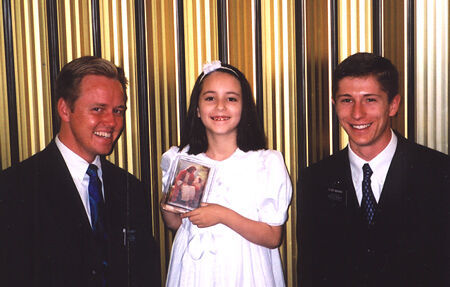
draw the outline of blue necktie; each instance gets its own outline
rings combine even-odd
[[[89,200],[92,228],[102,261],[102,265],[103,270],[98,270],[102,275],[102,286],[106,286],[105,276],[105,272],[107,265],[107,235],[105,230],[104,219],[104,202],[102,194],[102,185],[97,173],[97,166],[91,163],[88,168],[87,173],[89,176],[89,184],[88,186]]]
[[[363,207],[366,218],[369,225],[372,225],[374,222],[374,217],[377,204],[374,197],[371,187],[371,182],[370,178],[373,173],[369,165],[367,163],[363,165],[363,170],[362,193],[363,195],[361,205]]]

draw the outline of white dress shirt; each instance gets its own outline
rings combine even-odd
[[[354,153],[349,144],[348,146],[351,171],[353,183],[355,188],[356,194],[359,204],[361,204],[362,196],[362,188],[363,172],[362,168],[365,163],[368,163],[373,173],[371,177],[371,187],[376,201],[378,204],[384,184],[392,159],[396,150],[397,144],[397,137],[391,128],[391,139],[389,143],[382,152],[381,152],[374,158],[368,162],[364,160]]]
[[[89,180],[89,176],[86,172],[90,163],[85,160],[75,153],[62,143],[57,135],[55,139],[55,142],[58,148],[61,153],[64,160],[72,177],[74,183],[78,191],[83,204],[90,223],[92,225],[90,213],[89,197],[88,190]],[[102,183],[102,193],[104,198],[104,189],[103,185],[101,164],[100,157],[97,155],[92,163],[98,167],[98,174],[99,178]]]

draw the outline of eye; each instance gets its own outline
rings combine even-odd
[[[375,102],[378,100],[375,98],[367,98],[367,102]]]
[[[342,98],[338,101],[341,103],[350,103],[353,101],[349,98]]]
[[[93,107],[92,110],[96,112],[99,112],[103,109],[100,107]]]
[[[228,101],[232,102],[236,102],[239,100],[235,97],[230,97],[229,96]]]
[[[123,115],[125,113],[125,109],[119,108],[116,109],[115,110],[114,108],[113,113],[119,115]]]
[[[213,101],[214,99],[214,97],[212,96],[207,96],[203,99],[206,101]]]

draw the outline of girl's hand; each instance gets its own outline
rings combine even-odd
[[[185,213],[180,216],[183,218],[188,218],[195,225],[200,228],[209,227],[223,222],[224,217],[229,210],[229,209],[217,204],[201,203],[200,207],[192,211]]]
[[[228,208],[217,204],[211,204],[201,203],[202,206],[192,211],[181,215],[182,218],[188,218],[194,224],[201,228],[212,226],[220,223],[227,226],[251,242],[268,248],[277,248],[281,243],[281,238],[283,227],[282,225],[278,226],[272,226],[266,223],[252,220],[247,218]]]
[[[160,209],[163,216],[163,219],[167,227],[174,231],[178,229],[182,222],[181,218],[179,213],[177,213],[170,211],[164,209],[163,206],[164,203],[167,195],[165,194],[164,193],[160,202]]]

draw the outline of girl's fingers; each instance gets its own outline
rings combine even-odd
[[[192,215],[192,211],[190,212],[188,212],[181,214],[181,218],[191,217],[190,216]]]

